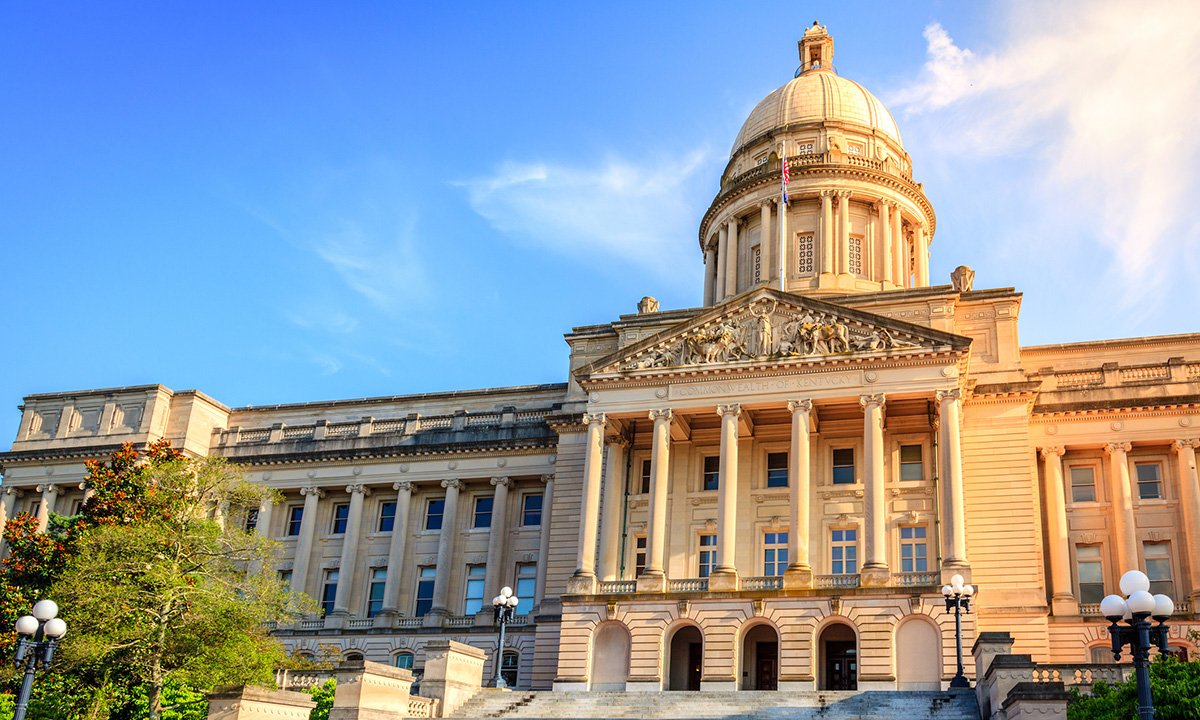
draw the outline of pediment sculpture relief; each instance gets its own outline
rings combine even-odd
[[[783,306],[773,299],[763,299],[750,304],[739,312],[711,323],[630,358],[621,365],[620,370],[638,370],[777,358],[802,357],[878,351],[921,346],[917,338],[899,337],[885,328],[846,323],[836,316],[803,308]]]

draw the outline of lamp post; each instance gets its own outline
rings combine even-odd
[[[943,586],[942,593],[945,598],[947,612],[954,611],[957,661],[957,673],[950,683],[950,688],[970,688],[970,682],[964,673],[962,640],[961,613],[970,613],[970,599],[974,594],[974,588],[968,584],[964,584],[964,576],[956,574],[952,576],[950,585]]]
[[[1173,600],[1164,594],[1150,595],[1150,581],[1144,573],[1134,570],[1125,573],[1119,583],[1121,592],[1128,596],[1108,595],[1101,601],[1101,612],[1111,623],[1109,630],[1112,641],[1112,651],[1116,662],[1120,660],[1123,646],[1129,645],[1135,668],[1140,720],[1153,720],[1154,710],[1151,694],[1149,671],[1149,651],[1151,646],[1157,646],[1162,654],[1168,651],[1167,622],[1174,610]],[[1160,623],[1153,627],[1147,620],[1151,616]],[[1125,620],[1128,627],[1119,626],[1120,620]]]
[[[495,616],[495,621],[500,627],[498,648],[495,659],[496,669],[494,688],[506,688],[507,684],[503,678],[502,671],[505,626],[515,618],[515,610],[520,601],[513,593],[512,589],[507,586],[501,589],[501,594],[492,599]]]
[[[14,625],[19,637],[14,662],[15,667],[19,670],[24,666],[24,676],[15,707],[14,720],[24,720],[33,685],[34,678],[39,662],[44,670],[49,667],[58,641],[64,636],[67,629],[66,623],[58,616],[58,605],[50,600],[40,600],[32,609],[33,614],[20,617]]]

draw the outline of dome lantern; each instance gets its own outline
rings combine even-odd
[[[835,71],[832,61],[834,52],[833,39],[827,32],[825,27],[814,21],[813,25],[805,31],[804,36],[798,43],[799,54],[801,63],[798,74],[814,70]]]

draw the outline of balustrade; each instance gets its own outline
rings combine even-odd
[[[668,592],[706,592],[708,589],[708,578],[695,578],[693,579],[669,580],[667,586]]]
[[[839,575],[820,575],[814,576],[814,585],[818,588],[856,588],[860,587],[861,580],[859,574],[841,574]]]
[[[746,578],[741,581],[741,588],[748,591],[781,589],[783,586],[783,578],[778,576],[771,576],[767,577],[754,577]]]
[[[1101,681],[1110,684],[1124,681],[1133,670],[1133,666],[1129,664],[1120,665],[1116,664],[1039,664],[1033,670],[1033,681],[1041,683],[1062,682],[1065,686],[1086,689],[1096,682]]]
[[[636,580],[621,580],[617,581],[601,581],[598,586],[598,594],[628,594],[636,592]]]

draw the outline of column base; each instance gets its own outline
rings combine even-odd
[[[739,689],[736,677],[730,676],[709,676],[701,678],[700,687],[700,692],[734,692]]]
[[[891,575],[890,569],[886,566],[865,566],[861,569],[860,576],[861,587],[885,587],[890,583]]]
[[[813,574],[811,568],[807,567],[788,567],[785,571],[783,578],[783,586],[785,589],[796,588],[811,588],[813,584]]]
[[[324,629],[337,630],[345,629],[348,627],[349,615],[347,611],[333,611],[325,616]]]
[[[971,584],[971,568],[968,563],[956,561],[957,562],[948,562],[943,565],[941,569],[941,578],[943,584],[951,584],[951,578],[957,574],[963,576],[965,584]]]
[[[485,628],[495,626],[495,611],[490,608],[486,608],[477,612],[474,617],[474,626],[478,628],[482,627]]]
[[[718,569],[713,571],[710,575],[708,581],[708,592],[715,592],[738,591],[740,588],[740,581],[736,570],[731,569]]]
[[[378,628],[389,628],[394,627],[398,613],[395,609],[383,609],[373,617],[373,627]]]
[[[664,572],[643,572],[637,579],[637,584],[636,588],[638,593],[661,593],[666,591],[667,585],[667,579]]]
[[[1051,601],[1052,611],[1052,615],[1063,616],[1072,616],[1079,615],[1079,604],[1073,596],[1069,595],[1063,596],[1054,596]]]
[[[445,621],[450,615],[448,610],[440,608],[436,608],[430,610],[423,618],[423,627],[428,628],[440,628],[445,625]]]
[[[592,574],[582,574],[578,573],[567,579],[566,595],[591,595],[596,593],[597,585],[596,575]]]

